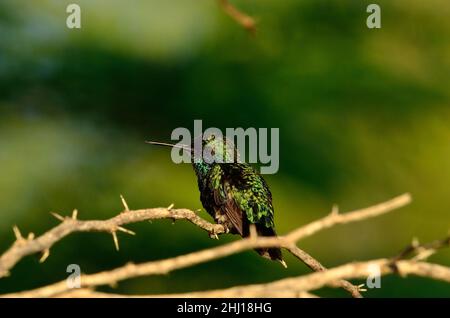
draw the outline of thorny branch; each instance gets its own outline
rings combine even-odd
[[[426,259],[435,253],[440,249],[450,246],[450,232],[448,236],[441,240],[437,240],[430,243],[420,244],[416,237],[414,238],[411,244],[407,247],[400,253],[392,259],[392,262],[395,262],[399,260],[404,259],[408,257],[412,257],[412,259],[416,261],[420,261]]]
[[[172,209],[173,205],[167,208],[140,209],[131,211],[122,196],[122,201],[124,205],[125,209],[122,213],[108,220],[102,220],[82,221],[77,219],[78,213],[75,209],[71,217],[64,217],[56,213],[51,213],[62,223],[35,239],[35,234],[31,233],[24,239],[18,227],[14,226],[13,230],[17,240],[13,244],[4,254],[0,256],[0,278],[4,277],[9,275],[9,270],[14,267],[16,263],[26,256],[37,253],[42,252],[41,263],[49,256],[51,247],[57,242],[69,234],[77,232],[106,232],[112,235],[116,249],[119,249],[117,233],[118,231],[133,235],[133,232],[123,227],[123,225],[149,220],[162,219],[167,219],[178,220],[185,219],[214,236],[224,233],[223,227],[217,224],[213,224],[202,219],[193,211],[186,209]]]
[[[81,275],[82,291],[93,293],[92,289],[97,286],[108,285],[127,279],[140,276],[161,274],[223,257],[246,250],[261,247],[283,247],[315,271],[323,273],[330,272],[311,256],[297,247],[295,243],[299,240],[334,225],[358,221],[377,216],[401,207],[409,203],[411,199],[408,193],[383,203],[368,208],[342,214],[338,214],[336,207],[328,216],[297,229],[282,237],[258,237],[254,236],[224,245],[164,260],[137,264],[131,263],[113,270],[89,275]],[[16,242],[0,258],[0,268],[3,273],[8,272],[22,257],[38,252],[44,252],[45,259],[49,254],[51,246],[67,235],[74,232],[87,232],[91,231],[108,232],[113,235],[114,243],[118,249],[117,230],[130,234],[135,234],[124,228],[123,225],[141,221],[166,218],[173,219],[185,219],[205,230],[213,236],[224,232],[223,226],[209,223],[197,216],[193,211],[185,209],[173,209],[173,205],[167,208],[161,208],[137,210],[129,210],[127,203],[122,199],[125,210],[117,216],[105,221],[81,221],[77,219],[77,211],[74,211],[70,218],[54,214],[62,223],[36,239],[32,233],[27,239],[23,238],[19,230],[15,227]],[[68,289],[66,281],[57,283],[33,290],[19,293],[2,295],[6,297],[47,297],[68,295],[75,292]],[[360,288],[338,277],[323,284],[335,287],[341,287],[350,292],[353,297],[360,297]],[[287,291],[273,289],[264,291],[266,295],[284,295],[295,292],[297,296],[309,295],[298,289]],[[391,272],[395,269],[391,265]],[[79,289],[78,294],[83,293]]]
[[[394,268],[390,259],[379,259],[370,261],[347,264],[330,269],[323,272],[317,272],[302,276],[283,279],[271,283],[240,286],[225,289],[177,294],[140,296],[136,295],[131,297],[165,297],[188,298],[227,297],[233,298],[258,297],[317,297],[308,291],[319,289],[334,282],[339,280],[350,279],[365,278],[373,274],[373,269],[378,268],[380,275],[398,274],[404,277],[408,275],[413,275],[421,277],[425,277],[450,283],[450,268],[436,264],[424,262],[418,262],[410,260],[401,260],[396,262]],[[73,290],[56,296],[61,297],[122,297],[125,295],[118,295],[106,293],[100,293],[88,288],[78,290]]]

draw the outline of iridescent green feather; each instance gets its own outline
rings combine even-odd
[[[272,198],[269,188],[263,178],[248,164],[239,163],[237,164],[219,164],[214,166],[209,173],[211,190],[217,191],[222,200],[227,200],[230,195],[237,205],[240,210],[244,213],[249,223],[262,225],[268,228],[274,228]]]

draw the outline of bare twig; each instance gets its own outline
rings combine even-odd
[[[331,227],[338,224],[344,224],[363,220],[385,214],[409,204],[411,201],[411,195],[407,193],[390,200],[367,208],[345,213],[338,213],[335,207],[330,214],[324,218],[318,220],[300,228],[288,234],[288,239],[296,241],[300,240],[305,237],[309,237],[317,232]]]
[[[227,0],[218,0],[220,5],[226,14],[227,14],[234,20],[243,27],[247,30],[253,33],[256,31],[256,23],[254,19],[250,16],[246,14],[238,9]]]
[[[335,224],[342,224],[361,220],[382,214],[405,205],[410,202],[410,195],[404,195],[374,207],[343,214],[334,213],[322,219],[295,230],[283,237],[251,237],[220,246],[164,260],[144,263],[137,265],[131,263],[113,270],[89,275],[82,275],[81,280],[82,288],[92,288],[97,286],[114,284],[126,279],[148,275],[164,274],[171,271],[191,266],[254,248],[273,247],[283,247],[291,251],[297,251],[296,255],[313,269],[319,269],[323,271],[324,267],[303,251],[294,249],[295,243],[300,239],[313,234],[322,229],[327,228]],[[121,225],[148,219],[173,218],[184,218],[210,232],[216,230],[223,231],[222,226],[219,230],[211,224],[201,219],[190,210],[169,210],[160,208],[125,212],[114,218],[104,221],[79,221],[65,218],[60,227],[66,224],[71,227],[64,232],[52,230],[40,237],[27,243],[39,240],[48,245],[40,246],[40,250],[47,249],[58,240],[69,233],[77,231],[104,231],[108,232],[115,231]],[[57,283],[33,290],[25,292],[7,295],[4,296],[33,297],[49,297],[66,292],[68,288],[65,280]],[[9,251],[10,255],[15,255],[14,250],[19,247],[13,245]],[[27,247],[25,255],[31,254],[30,247]],[[57,240],[52,236],[58,235]],[[48,233],[52,233],[49,240]],[[15,257],[16,261],[21,258]],[[307,259],[306,255],[312,259]],[[332,285],[336,286],[336,281]]]
[[[407,247],[400,253],[392,259],[393,262],[402,259],[412,256],[414,260],[425,260],[432,255],[438,250],[442,248],[450,246],[450,232],[447,237],[441,240],[437,240],[430,243],[420,244],[417,239],[414,239],[411,244]]]

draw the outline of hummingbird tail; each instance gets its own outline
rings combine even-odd
[[[280,262],[286,269],[288,267],[283,259],[282,252],[280,248],[261,248],[259,249],[255,249],[262,257]],[[273,228],[261,227],[257,228],[258,235],[263,236],[278,236]]]
[[[262,248],[258,249],[255,249],[255,251],[259,253],[262,257],[279,262],[286,268],[287,266],[284,260],[283,261],[282,253],[280,248]]]

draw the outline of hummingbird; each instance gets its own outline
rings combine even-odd
[[[274,211],[271,192],[265,180],[250,164],[241,162],[240,155],[233,142],[227,138],[211,135],[202,139],[202,150],[198,156],[194,150],[194,141],[189,145],[184,145],[150,141],[145,142],[155,145],[180,148],[188,152],[191,156],[193,169],[197,177],[197,181],[200,194],[200,200],[205,210],[216,222],[224,227],[226,233],[236,234],[247,238],[250,234],[250,227],[254,226],[258,235],[267,237],[276,236],[274,220]],[[262,257],[280,262],[283,266],[287,267],[280,248],[260,248],[255,249]]]

